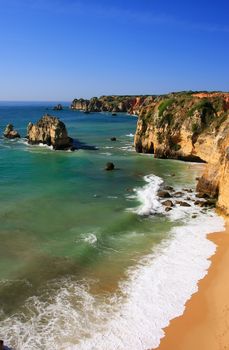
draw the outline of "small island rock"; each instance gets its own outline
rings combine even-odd
[[[56,105],[53,109],[53,110],[58,111],[59,111],[63,110],[63,106],[60,104]]]
[[[20,138],[20,134],[15,130],[14,131],[14,126],[12,124],[8,124],[5,129],[4,133],[4,137],[9,138],[7,139],[11,139]]]
[[[53,146],[54,150],[74,150],[72,138],[69,137],[64,123],[57,118],[49,115],[45,115],[35,124],[29,123],[27,129],[28,144],[41,144],[39,143],[45,144],[49,146]]]
[[[106,169],[106,171],[110,171],[114,170],[115,167],[113,163],[112,162],[108,162],[106,165],[105,171]]]

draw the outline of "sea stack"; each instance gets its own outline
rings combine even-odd
[[[49,146],[53,146],[53,149],[58,150],[74,150],[72,138],[69,137],[67,131],[65,124],[57,118],[49,115],[45,115],[35,124],[29,123],[27,129],[28,143],[33,145],[42,143]]]
[[[14,131],[14,126],[12,124],[8,124],[6,127],[3,136],[9,139],[11,139],[20,138],[20,134],[15,130]]]
[[[61,104],[57,104],[59,105],[54,106],[53,110],[58,111],[62,111],[63,110],[63,106]]]

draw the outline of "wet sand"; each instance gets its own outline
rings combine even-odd
[[[229,350],[229,219],[226,219],[226,231],[219,233],[215,233],[209,234],[208,238],[214,242],[217,246],[217,252],[211,259],[212,263],[209,269],[207,276],[199,282],[199,289],[197,293],[193,295],[191,299],[187,302],[185,311],[183,315],[171,321],[170,325],[165,330],[165,336],[162,340],[158,350]]]

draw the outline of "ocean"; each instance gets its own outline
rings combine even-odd
[[[28,146],[26,139],[10,140],[0,137],[0,250],[0,337],[8,347],[17,350],[60,349],[95,350],[144,350],[157,347],[170,320],[183,313],[185,303],[197,289],[197,282],[205,275],[210,264],[208,258],[214,254],[216,247],[207,237],[207,233],[223,230],[223,220],[212,211],[194,206],[195,193],[183,191],[182,199],[189,203],[190,207],[175,206],[172,211],[166,212],[157,194],[161,185],[173,186],[176,192],[186,188],[195,190],[196,178],[203,170],[203,165],[169,160],[154,159],[152,155],[136,154],[133,144],[137,118],[126,114],[96,113],[86,114],[66,108],[62,111],[50,111],[51,103],[0,103],[0,130],[2,134],[7,123],[12,123],[22,136],[26,136],[26,127],[30,121],[35,122],[47,112],[60,118],[66,125],[69,135],[75,139],[79,149],[75,152],[53,151],[49,146]],[[104,170],[107,162],[114,162],[116,170],[109,172]],[[112,142],[110,137],[116,137],[118,141]]]

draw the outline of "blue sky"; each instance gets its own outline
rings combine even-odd
[[[182,90],[220,90],[229,91],[229,0],[195,0],[189,1],[173,0],[112,0],[0,0],[0,100],[70,100],[76,97],[90,97],[105,94],[154,94]]]

